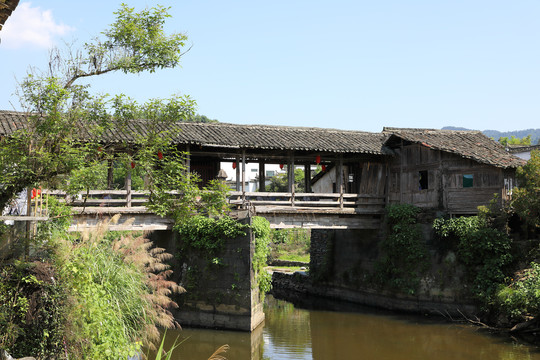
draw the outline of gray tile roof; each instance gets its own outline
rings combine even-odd
[[[474,160],[478,162],[502,168],[514,168],[524,165],[525,161],[514,156],[508,153],[502,145],[486,136],[481,131],[468,131],[425,129],[399,128],[384,127],[383,132],[388,138],[384,145],[392,146],[395,143],[396,138],[405,140],[413,143],[417,143],[430,148],[456,154],[462,157]]]
[[[206,147],[217,147],[239,149],[259,149],[308,151],[342,153],[389,154],[388,150],[383,147],[384,136],[380,133],[375,133],[329,129],[280,126],[229,124],[225,123],[198,123],[178,122],[173,124],[161,126],[159,130],[168,131],[174,143],[198,145]],[[138,135],[146,135],[148,131],[148,122],[141,120],[133,120],[107,131],[103,135],[101,141],[112,143],[134,142]],[[25,114],[14,112],[0,111],[0,135],[8,135],[13,131],[24,127]],[[81,137],[85,138],[89,136],[85,126],[80,126]]]
[[[19,2],[19,0],[1,0],[0,3],[0,31],[5,23],[9,16],[10,16],[17,6]]]
[[[382,133],[315,128],[259,125],[245,125],[221,123],[198,123],[179,122],[167,125],[161,125],[159,130],[169,131],[174,143],[196,145],[204,147],[212,147],[253,150],[262,149],[363,154],[388,155],[392,153],[390,149],[400,139],[421,144],[430,148],[455,154],[482,163],[504,168],[513,168],[523,165],[525,161],[508,153],[503,146],[477,131],[466,131],[423,129],[393,128],[385,127]],[[141,120],[134,120],[105,132],[100,140],[107,143],[133,143],[137,137],[149,133],[148,122]],[[26,126],[26,114],[17,112],[0,111],[0,136],[7,135]],[[88,138],[87,126],[78,126],[81,138]]]

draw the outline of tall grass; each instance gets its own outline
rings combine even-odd
[[[60,268],[65,282],[69,285],[70,291],[67,338],[69,351],[76,357],[99,359],[113,359],[126,358],[140,352],[142,347],[152,348],[159,339],[158,327],[173,328],[178,325],[168,309],[177,305],[168,297],[174,292],[184,291],[174,282],[167,280],[172,272],[164,261],[172,257],[164,249],[152,247],[152,243],[142,235],[136,236],[131,233],[124,233],[112,237],[108,231],[109,222],[104,222],[91,231],[83,233],[74,241],[64,241],[59,248],[57,262]]]

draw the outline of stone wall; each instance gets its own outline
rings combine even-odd
[[[433,315],[439,315],[457,317],[462,317],[465,315],[472,315],[477,312],[477,308],[469,303],[462,303],[454,301],[449,301],[440,297],[412,296],[398,295],[391,293],[369,289],[359,289],[336,286],[329,283],[322,284],[322,283],[313,282],[308,275],[299,272],[292,274],[273,272],[272,281],[273,286],[272,293],[276,298],[288,300],[293,302],[305,299],[307,297],[332,299],[390,310]]]
[[[293,292],[355,302],[389,309],[422,312],[471,312],[474,308],[464,283],[464,269],[456,260],[456,254],[447,249],[441,252],[441,245],[434,242],[431,227],[433,216],[427,216],[420,225],[429,251],[430,269],[421,277],[419,290],[413,295],[403,294],[383,290],[379,287],[375,287],[373,280],[374,267],[380,254],[380,243],[385,235],[385,230],[347,230],[313,229],[311,235],[311,256],[309,277],[288,277],[277,273],[273,278],[274,293],[278,294],[283,291],[284,296]]]

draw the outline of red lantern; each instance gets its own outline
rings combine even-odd
[[[31,199],[34,199],[37,195],[37,189],[35,188],[33,188],[31,194]]]
[[[235,162],[232,163],[232,168],[235,169],[236,169],[237,165],[237,163]]]
[[[132,163],[130,164],[132,169],[135,168],[135,163],[134,162],[130,162]]]
[[[326,171],[326,165],[323,164],[322,167],[322,171]]]
[[[158,151],[157,155],[159,160],[163,159],[163,153],[160,151]]]
[[[279,166],[282,171],[284,167],[284,164],[280,164]]]
[[[321,160],[321,156],[319,155],[317,155],[316,158],[316,163],[317,165],[320,164]]]

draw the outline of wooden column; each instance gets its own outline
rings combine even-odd
[[[128,165],[127,173],[125,181],[126,197],[126,205],[128,208],[132,206],[132,197],[131,188],[132,184],[131,173],[131,167]]]
[[[186,149],[187,154],[186,157],[186,170],[189,175],[191,172],[191,159],[190,150],[190,146],[191,145],[187,144]]]
[[[236,156],[236,191],[240,191],[241,189],[240,183],[241,173],[240,165],[239,156]]]
[[[344,207],[343,206],[343,195],[344,189],[343,168],[343,157],[340,153],[338,160],[336,171],[336,187],[339,192],[340,196],[340,208]]]
[[[289,155],[288,162],[287,170],[288,178],[288,192],[293,194],[294,190],[294,154],[292,151]]]
[[[405,159],[403,151],[404,151],[403,143],[403,139],[401,139],[400,148],[399,160],[400,162],[400,179],[399,183],[400,199],[400,203],[403,203],[403,192],[404,188],[403,183],[404,182],[403,175],[403,162]]]
[[[114,178],[113,173],[114,162],[113,159],[109,159],[107,162],[108,167],[107,172],[107,188],[108,190],[112,190],[113,188],[113,182]]]
[[[304,173],[305,191],[306,193],[310,193],[311,191],[311,165],[309,164],[305,164],[304,167]]]
[[[245,190],[246,192],[245,185],[245,167],[246,163],[245,154],[245,150],[242,150],[242,197],[244,202],[245,200]]]
[[[265,164],[264,160],[259,160],[259,191],[261,192],[265,192]]]

